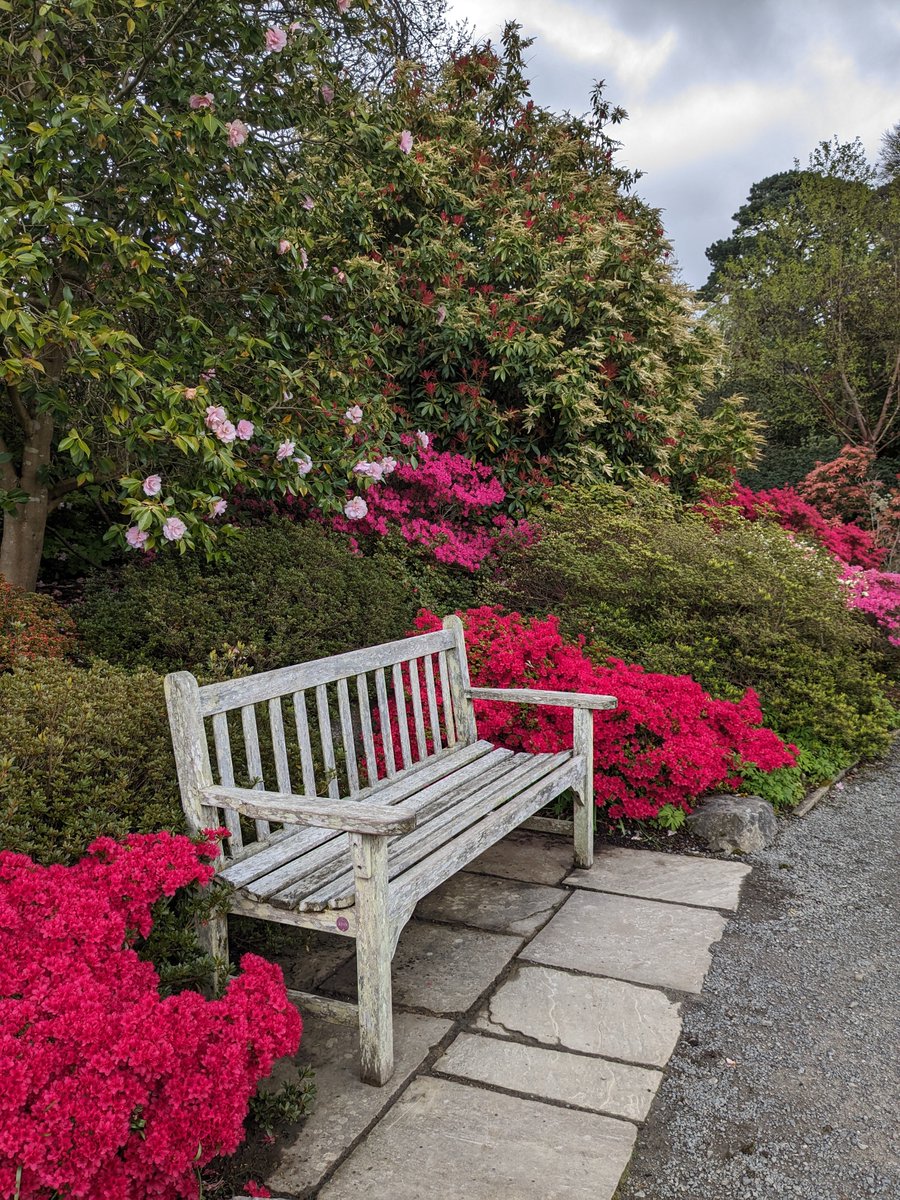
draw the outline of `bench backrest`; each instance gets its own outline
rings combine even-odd
[[[297,665],[201,687],[188,671],[167,675],[165,688],[183,807],[191,831],[224,825],[229,828],[228,851],[233,855],[248,849],[237,812],[203,806],[199,792],[214,783],[291,793],[356,799],[365,796],[375,784],[434,756],[476,740],[474,709],[465,692],[469,682],[462,625],[457,617],[448,617],[439,631]],[[275,832],[266,821],[255,821],[256,840],[268,840]]]

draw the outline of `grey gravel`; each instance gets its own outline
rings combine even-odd
[[[859,1200],[900,1197],[900,1129],[896,1117],[900,1083],[900,988],[898,984],[900,821],[900,749],[896,748],[887,761],[852,774],[804,819],[785,819],[776,844],[743,860],[753,865],[739,911],[716,948],[702,996],[685,1002],[683,1034],[616,1196],[618,1200]]]

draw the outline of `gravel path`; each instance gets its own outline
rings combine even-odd
[[[718,947],[701,997],[685,1005],[685,1029],[616,1200],[856,1200],[900,1197],[900,1125],[896,1119],[900,1094],[900,875],[900,742],[886,762],[857,771],[804,818],[786,821],[774,847],[748,858],[754,867],[739,910]]]

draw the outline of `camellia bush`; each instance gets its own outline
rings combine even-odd
[[[749,689],[739,701],[714,700],[693,679],[653,673],[613,658],[595,664],[585,654],[583,641],[565,642],[555,617],[524,619],[517,613],[506,614],[491,606],[462,612],[472,682],[475,686],[522,687],[612,695],[620,701],[617,710],[594,713],[595,800],[611,818],[658,819],[676,828],[697,797],[718,787],[740,787],[745,768],[765,772],[794,765],[794,747],[785,745],[772,731],[763,727],[758,699]],[[480,736],[511,749],[550,753],[571,747],[572,717],[568,709],[522,706],[480,700],[474,703]],[[416,620],[417,632],[440,629],[440,618],[424,611]]]
[[[190,990],[161,999],[155,969],[137,955],[133,943],[151,933],[153,904],[191,883],[206,884],[214,873],[207,860],[219,852],[214,838],[197,845],[181,835],[131,835],[124,844],[100,838],[75,866],[39,867],[23,855],[0,851],[0,1051],[5,1068],[0,1104],[0,1194],[23,1200],[46,1200],[51,1196],[112,1200],[191,1200],[198,1196],[197,1170],[217,1155],[232,1153],[242,1141],[249,1100],[278,1057],[296,1052],[302,1028],[299,1014],[287,998],[279,967],[247,954],[222,998],[210,1001]]]

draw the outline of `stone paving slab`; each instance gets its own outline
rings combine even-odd
[[[518,1092],[636,1121],[643,1121],[663,1076],[658,1071],[568,1052],[488,1037],[461,1033],[437,1062],[434,1069],[440,1073]]]
[[[739,903],[741,885],[752,868],[744,864],[692,856],[676,855],[617,847],[606,847],[600,852],[589,870],[576,870],[566,877],[565,883],[571,886],[631,896],[719,909],[736,910]]]
[[[610,1200],[630,1156],[637,1129],[631,1124],[610,1117],[572,1110],[485,1090],[445,1079],[417,1078],[378,1125],[318,1194],[322,1200],[492,1200]]]
[[[485,875],[462,872],[452,878],[421,901],[415,913],[421,919],[454,922],[483,929],[531,936],[569,896],[567,890]]]
[[[699,994],[711,959],[710,946],[720,938],[728,921],[717,912],[643,899],[578,890],[523,951],[522,958],[533,962]]]
[[[450,1021],[408,1013],[394,1013],[395,1074],[385,1087],[377,1088],[364,1083],[359,1078],[358,1030],[354,1026],[334,1024],[311,1016],[305,1016],[300,1050],[295,1059],[279,1061],[273,1073],[275,1083],[285,1083],[296,1077],[297,1066],[312,1065],[315,1071],[316,1095],[313,1112],[302,1124],[294,1141],[285,1146],[278,1166],[266,1181],[270,1190],[298,1193],[315,1186],[352,1143],[391,1101],[450,1027]]]
[[[465,868],[467,872],[491,875],[551,886],[559,884],[572,869],[574,861],[574,850],[571,842],[546,835],[521,832],[514,832],[496,844]]]
[[[680,1005],[658,991],[616,980],[574,975],[545,967],[523,965],[492,995],[483,1014],[476,1020],[476,1027],[497,1035],[520,1035],[548,1045],[650,1066],[664,1066],[674,1049],[681,1030]]]
[[[522,937],[476,930],[460,929],[414,920],[408,924],[401,935],[393,962],[393,1005],[420,1008],[439,1015],[465,1012],[493,982],[522,945]],[[351,999],[356,999],[356,966],[355,958],[323,983],[323,989]]]

